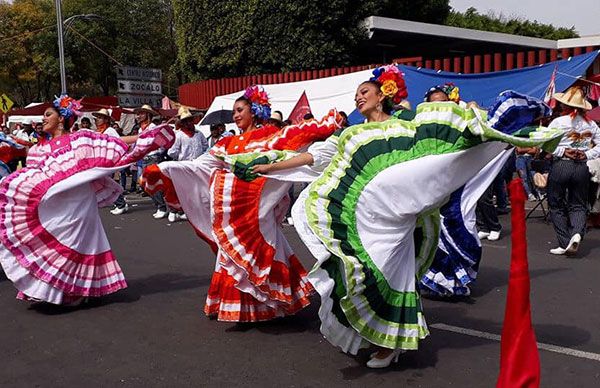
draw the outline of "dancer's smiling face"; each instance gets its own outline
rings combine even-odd
[[[382,104],[385,98],[383,94],[376,84],[372,82],[364,82],[358,86],[355,96],[355,103],[356,107],[363,116],[368,117],[370,113],[377,109],[378,104]]]
[[[46,133],[53,134],[59,127],[60,122],[61,124],[65,120],[61,117],[56,109],[50,107],[45,110],[42,121],[42,131]]]
[[[244,100],[237,100],[234,105],[233,110],[233,119],[237,126],[239,128],[243,131],[245,131],[253,125],[254,121],[254,116],[251,110],[250,106],[248,102]]]

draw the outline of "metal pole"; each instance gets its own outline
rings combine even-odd
[[[66,79],[65,61],[64,54],[63,29],[62,15],[61,6],[61,0],[55,0],[57,19],[57,31],[58,35],[59,55],[60,70],[61,82],[61,94],[67,94]]]

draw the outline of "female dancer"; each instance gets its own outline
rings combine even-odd
[[[404,350],[417,349],[419,341],[428,335],[416,282],[437,250],[439,217],[438,209],[447,202],[449,196],[464,185],[503,150],[502,141],[518,144],[540,144],[561,134],[541,131],[526,138],[511,136],[523,123],[548,112],[541,102],[527,105],[517,116],[521,121],[504,120],[515,111],[500,104],[492,111],[492,118],[487,123],[482,117],[486,115],[475,108],[461,108],[450,102],[420,104],[413,121],[393,120],[369,123],[348,128],[339,136],[337,148],[323,172],[301,195],[293,209],[294,224],[300,236],[318,261],[308,277],[321,296],[321,331],[330,342],[353,354],[361,347],[372,344],[380,347],[368,363],[369,367],[378,368],[388,366]],[[303,155],[266,167],[267,172],[299,164],[298,159],[313,160],[315,167],[320,159],[314,146],[310,156]],[[508,99],[518,96],[510,92],[501,97]],[[495,129],[489,125],[497,122],[504,124]],[[254,171],[265,172],[265,166],[259,166]]]
[[[469,285],[476,279],[482,252],[481,244],[478,237],[475,222],[475,210],[478,200],[495,178],[510,155],[510,151],[504,151],[489,163],[472,179],[456,191],[451,194],[448,202],[440,208],[440,238],[433,262],[421,278],[419,285],[423,296],[447,297],[456,296],[469,296],[471,291]],[[424,98],[424,102],[442,102],[451,101],[464,107],[471,105],[476,106],[473,102],[467,104],[460,100],[459,88],[450,82],[429,89]]]
[[[270,117],[270,105],[267,95],[261,87],[251,86],[235,101],[233,117],[242,134],[237,136],[226,137],[213,146],[210,152],[192,161],[164,162],[145,173],[147,191],[162,189],[170,207],[183,210],[199,235],[210,244],[217,256],[216,264],[204,310],[206,314],[222,321],[247,322],[262,321],[293,314],[309,304],[309,298],[312,288],[306,279],[306,272],[292,251],[282,232],[280,225],[289,205],[286,201],[289,184],[263,178],[248,182],[239,178],[249,167],[244,167],[243,160],[238,161],[236,175],[223,162],[238,154],[269,151],[276,154],[285,154],[285,150],[296,150],[329,136],[339,126],[337,113],[331,112],[320,124],[315,120],[280,129],[263,123]]]
[[[98,297],[112,293],[126,287],[125,279],[111,250],[100,221],[97,207],[111,204],[123,189],[109,177],[116,171],[134,162],[155,148],[172,144],[175,136],[170,128],[162,127],[140,136],[133,150],[128,153],[128,146],[119,139],[89,131],[82,131],[69,135],[67,131],[79,109],[79,102],[63,94],[44,112],[43,130],[51,139],[37,144],[30,149],[27,159],[27,167],[4,178],[0,184],[0,262],[7,276],[18,290],[18,299],[59,304],[77,304],[87,297]]]

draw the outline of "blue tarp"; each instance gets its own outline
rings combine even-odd
[[[400,65],[400,69],[404,73],[409,95],[408,99],[413,107],[421,103],[426,92],[433,86],[451,82],[459,87],[461,99],[468,102],[475,101],[482,107],[490,107],[500,93],[506,90],[513,90],[534,97],[543,98],[555,67],[557,71],[555,86],[556,91],[563,91],[575,82],[577,78],[585,74],[598,55],[598,51],[593,52],[546,64],[520,69],[496,72],[475,74],[463,74],[439,71]],[[364,119],[356,109],[349,115],[349,122],[353,124],[362,123]]]

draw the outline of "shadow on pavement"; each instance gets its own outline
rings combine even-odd
[[[255,330],[265,334],[276,335],[282,335],[292,333],[296,333],[309,331],[318,333],[320,322],[318,316],[318,310],[320,305],[319,296],[311,296],[311,304],[293,316],[288,316],[269,321],[259,322],[237,323],[225,330],[227,332],[247,332]]]
[[[117,303],[130,303],[138,301],[142,296],[155,294],[203,287],[208,285],[210,281],[210,276],[206,277],[185,275],[176,273],[164,273],[154,275],[144,278],[139,278],[127,280],[128,288],[109,295],[97,298],[90,298],[85,302],[78,306],[63,306],[46,303],[35,303],[30,306],[30,309],[43,314],[50,315],[58,315],[70,313],[77,311],[91,309]]]
[[[508,270],[499,269],[489,267],[491,268],[485,268],[485,274],[477,279],[471,286],[471,297],[476,298],[481,297],[498,288],[507,286],[508,284],[509,275]],[[568,271],[568,268],[549,268],[545,269],[530,269],[530,278],[532,279],[544,276],[558,272]]]
[[[574,326],[570,326],[554,324],[534,324],[537,342],[566,347],[573,347],[588,343],[592,337],[590,332]]]
[[[393,371],[414,371],[413,376],[417,379],[423,376],[417,370],[433,367],[437,364],[439,351],[449,349],[464,349],[487,345],[491,340],[430,328],[431,336],[420,342],[418,351],[408,351],[400,356],[398,363],[388,368],[377,370],[367,368],[366,363],[369,359],[371,353],[375,351],[375,347],[360,350],[355,359],[357,365],[341,369],[344,380],[356,380],[370,374],[387,374]],[[590,332],[574,326],[547,324],[534,325],[537,341],[558,346],[573,347],[588,343],[592,337]],[[481,331],[486,331],[500,335],[502,331],[501,323],[481,319],[465,318],[466,309],[451,307],[440,307],[428,310],[428,317],[433,319],[428,319],[429,323],[439,322],[439,317],[444,317],[444,323]],[[448,315],[455,317],[452,322],[447,321]]]
[[[149,276],[145,278],[136,278],[128,281],[128,288],[131,292],[140,296],[149,295],[160,293],[172,292],[182,290],[198,288],[208,286],[210,283],[211,275],[205,276],[186,275],[178,273],[163,273]]]

